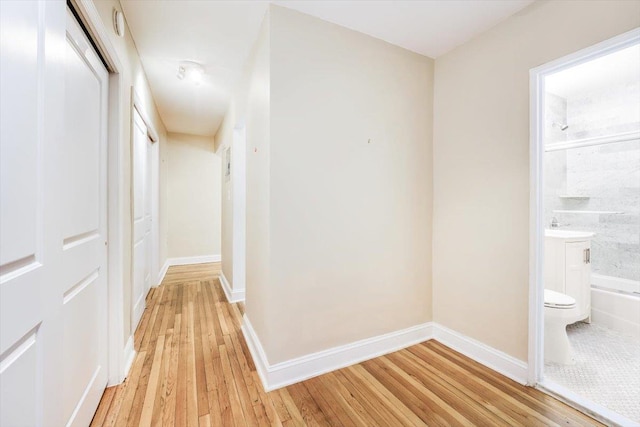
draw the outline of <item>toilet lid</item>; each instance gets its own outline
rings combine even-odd
[[[545,289],[544,292],[544,302],[545,306],[549,307],[562,308],[572,308],[576,303],[575,299],[568,295],[551,290]]]

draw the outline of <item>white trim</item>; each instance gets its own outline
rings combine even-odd
[[[135,108],[145,124],[147,131],[147,135],[152,142],[155,143],[159,141],[159,137],[157,132],[153,124],[144,108],[144,104],[139,96],[136,91],[134,85],[131,88],[133,104],[133,108]]]
[[[151,183],[150,187],[151,195],[151,234],[150,238],[151,244],[150,252],[151,262],[150,268],[151,278],[160,276],[159,254],[160,250],[159,245],[159,228],[160,220],[159,203],[160,185],[159,178],[160,165],[159,146],[159,137],[145,109],[144,103],[133,86],[131,86],[131,179],[132,185],[135,172],[133,135],[134,129],[134,110],[139,116],[145,125],[148,137],[152,143],[150,148],[151,152],[151,164],[146,166],[151,168]],[[136,239],[132,238],[131,257],[131,283],[134,283],[135,268],[134,264],[135,240]],[[134,208],[134,188],[131,184],[131,204],[133,210]],[[135,219],[132,214],[131,221],[132,232],[135,228]],[[145,297],[149,290],[145,288]],[[131,310],[135,314],[135,305]],[[153,282],[148,285],[154,287]],[[160,284],[161,280],[156,283]]]
[[[627,132],[613,135],[601,136],[578,140],[569,141],[547,145],[545,147],[545,152],[549,152],[563,150],[593,146],[632,141],[640,139],[640,132],[636,131],[631,132]]]
[[[232,287],[229,283],[223,271],[220,272],[220,278],[221,286],[225,294],[226,298],[229,303],[234,303],[241,302],[245,300],[245,289],[232,289]]]
[[[471,338],[438,324],[433,324],[433,331],[434,339],[491,369],[521,384],[527,384],[528,368],[527,363]]]
[[[402,349],[428,340],[432,338],[433,324],[430,322],[382,335],[358,341],[272,365],[268,361],[261,343],[246,314],[243,316],[242,331],[256,366],[257,371],[266,392],[293,384],[329,372]]]
[[[543,328],[544,318],[543,314],[544,230],[543,180],[544,124],[544,97],[545,93],[544,80],[547,75],[584,63],[636,44],[640,43],[640,27],[579,51],[534,68],[530,70],[530,231],[529,312],[529,322],[528,385],[537,385],[543,378],[544,355],[543,350]]]
[[[205,256],[182,257],[168,258],[166,262],[169,266],[186,265],[208,263],[217,262],[221,262],[221,255],[203,255]]]
[[[115,48],[112,43],[105,26],[92,0],[71,0],[75,10],[79,15],[88,32],[92,35],[92,38],[98,47],[101,55],[106,62],[110,72],[115,74],[120,73],[123,68]]]
[[[108,265],[107,272],[108,294],[108,350],[108,385],[120,384],[124,378],[124,362],[121,344],[124,340],[124,308],[123,285],[124,273],[123,268],[124,246],[123,234],[125,217],[122,212],[124,189],[124,175],[122,171],[123,160],[122,158],[121,141],[123,129],[121,114],[124,100],[121,73],[123,68],[116,50],[113,45],[99,13],[91,0],[72,0],[72,6],[96,44],[109,69],[108,132],[108,228]]]
[[[636,422],[618,414],[603,406],[588,400],[567,388],[548,380],[544,380],[539,384],[537,388],[553,396],[557,399],[578,410],[608,425],[616,425],[628,427],[640,427],[640,423]]]
[[[123,373],[125,379],[128,375],[136,355],[136,352],[134,348],[134,337],[135,336],[131,335],[128,340],[124,348],[123,356],[123,360],[125,361],[124,365],[124,369]]]
[[[165,260],[164,264],[163,265],[158,274],[158,278],[157,278],[155,287],[160,286],[167,272],[169,267],[170,267],[169,260]]]
[[[232,239],[232,249],[233,255],[232,259],[233,283],[233,287],[244,292],[246,280],[246,131],[244,124],[238,123],[233,130],[231,174],[231,181],[233,198],[232,205],[233,228]]]
[[[535,386],[542,376],[544,356],[543,342],[542,338],[544,322],[542,307],[544,302],[542,285],[544,266],[544,258],[543,254],[544,244],[544,201],[541,183],[544,169],[544,160],[543,144],[537,144],[543,139],[544,113],[544,79],[532,69],[530,75],[530,182],[529,225],[529,308],[528,365],[527,384]]]

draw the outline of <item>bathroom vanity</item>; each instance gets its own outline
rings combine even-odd
[[[591,240],[595,233],[578,231],[546,229],[545,234],[545,263],[544,272],[545,288],[571,296],[575,299],[578,312],[576,321],[584,320],[590,323],[591,315],[591,264]]]

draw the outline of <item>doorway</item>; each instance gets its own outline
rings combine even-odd
[[[145,308],[145,302],[147,294],[157,279],[159,266],[158,255],[158,201],[159,171],[158,167],[159,153],[157,141],[158,137],[146,115],[136,94],[132,90],[132,96],[134,100],[132,112],[132,222],[132,330],[135,330],[140,321]]]
[[[531,186],[529,382],[605,421],[623,425],[636,425],[640,420],[640,243],[640,30],[635,30],[576,53],[531,70]]]

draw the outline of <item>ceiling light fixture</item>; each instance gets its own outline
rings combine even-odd
[[[205,71],[202,65],[198,63],[190,61],[184,61],[179,64],[177,75],[177,78],[181,80],[188,80],[193,82],[197,85],[201,84],[204,78]]]

